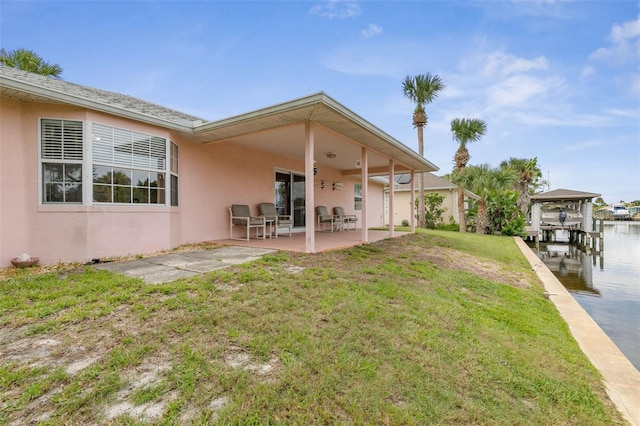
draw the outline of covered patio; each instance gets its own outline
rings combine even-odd
[[[191,139],[206,145],[232,143],[252,150],[265,152],[298,162],[303,168],[294,171],[304,179],[304,205],[298,215],[306,217],[306,226],[291,239],[250,242],[265,247],[271,244],[285,250],[313,252],[374,241],[378,239],[395,236],[393,226],[387,231],[369,231],[378,223],[368,223],[377,208],[383,208],[373,203],[369,186],[371,177],[383,176],[392,182],[397,173],[409,174],[412,189],[416,173],[438,171],[437,167],[399,141],[356,114],[321,91],[316,94],[215,122],[203,123],[195,127]],[[316,206],[334,202],[322,197],[322,190],[327,191],[327,185],[334,190],[341,190],[344,180],[357,181],[361,188],[361,205],[359,209],[359,230],[350,234],[343,232],[330,236],[315,231]],[[242,203],[239,196],[231,203],[248,204],[253,196],[256,203],[273,198],[272,194],[257,195],[257,189]],[[386,214],[391,220],[394,216],[394,195],[392,190],[389,196]],[[411,214],[410,229],[415,232],[415,219]],[[251,167],[253,160],[247,158],[247,167]],[[343,199],[341,204],[328,205],[347,207]],[[411,205],[415,205],[412,190]],[[278,172],[279,166],[274,164],[274,170]]]
[[[280,236],[279,238],[268,239],[252,238],[248,241],[232,240],[228,239],[215,242],[222,244],[267,249],[271,249],[294,252],[306,252],[306,233],[302,232],[298,232],[289,237]],[[335,250],[352,247],[363,244],[361,232],[357,231],[329,232],[315,232],[315,252],[321,252]],[[388,230],[368,230],[368,242],[374,242],[390,238],[390,234]],[[399,237],[411,234],[410,232],[403,232],[395,231],[392,237]]]

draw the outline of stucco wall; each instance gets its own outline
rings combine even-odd
[[[403,220],[409,221],[412,213],[410,199],[410,191],[396,191],[394,194],[394,226],[401,226]],[[438,194],[445,196],[442,205],[445,210],[440,217],[444,223],[448,223],[450,216],[453,216],[456,223],[458,222],[457,207],[457,191],[445,189],[436,191]],[[384,220],[385,224],[388,223],[388,193],[385,193],[384,207],[385,211],[385,216]],[[415,195],[415,199],[419,198],[417,189]],[[435,191],[424,191],[426,193]]]
[[[229,238],[228,206],[234,203],[249,204],[256,215],[258,202],[274,202],[274,179],[276,170],[304,171],[304,162],[233,143],[198,144],[187,140],[169,130],[74,107],[49,104],[26,103],[0,97],[0,266],[10,266],[10,259],[24,252],[41,258],[41,263],[84,261],[96,258],[154,252],[187,243]],[[179,146],[179,207],[131,205],[69,205],[41,204],[38,194],[38,119],[42,117],[87,120],[168,138]],[[321,168],[315,178],[344,182],[343,191],[315,188],[315,205],[343,206],[347,213],[361,214],[353,209],[354,185],[360,178],[345,178],[339,171]],[[369,226],[382,226],[383,186],[369,183]]]

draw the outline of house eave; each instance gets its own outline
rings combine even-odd
[[[315,94],[258,110],[216,121],[205,123],[194,128],[194,135],[204,143],[220,142],[251,133],[308,122],[317,124],[339,133],[354,141],[386,155],[399,160],[409,168],[419,172],[437,171],[439,168],[407,147],[402,143],[356,114],[321,91]]]

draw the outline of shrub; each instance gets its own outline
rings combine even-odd
[[[445,210],[442,206],[445,196],[434,192],[424,194],[425,220],[426,228],[435,229],[437,224],[442,222],[441,215]],[[419,204],[419,199],[416,199],[415,203],[417,208]]]
[[[453,216],[449,216],[449,220],[446,224],[442,222],[437,224],[436,224],[435,228],[439,230],[452,231],[459,232],[459,226],[455,221],[454,217]]]

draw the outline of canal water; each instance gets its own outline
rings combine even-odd
[[[600,253],[587,254],[576,246],[562,243],[541,243],[538,255],[578,302],[611,339],[637,369],[640,370],[640,222],[626,221],[606,222],[604,224],[604,250]]]

